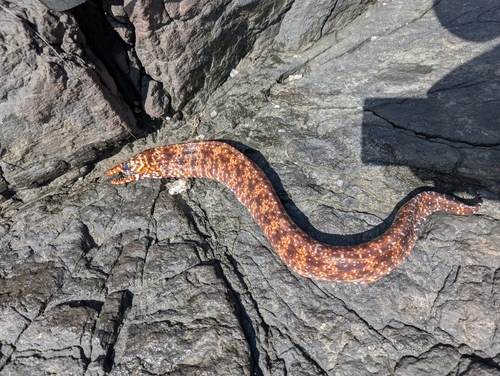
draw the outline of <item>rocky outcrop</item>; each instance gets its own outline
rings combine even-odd
[[[84,174],[87,164],[93,161],[114,142],[129,136],[134,128],[135,120],[131,110],[124,102],[113,79],[99,60],[85,44],[85,38],[74,18],[69,14],[52,13],[38,2],[3,3],[0,14],[0,34],[2,49],[0,60],[1,73],[0,80],[0,168],[7,187],[3,193],[41,186],[68,172],[65,180],[70,181]]]
[[[76,40],[73,52],[82,51],[80,66],[91,78],[72,95],[89,100],[86,89],[106,99],[87,108],[66,99],[64,107],[37,107],[42,115],[31,120],[43,145],[15,136],[20,150],[55,144],[56,118],[79,119],[78,107],[89,116],[111,106],[99,123],[85,123],[97,138],[104,120],[119,119],[133,130],[132,112],[139,118],[144,137],[95,160],[84,152],[65,155],[50,148],[32,163],[60,158],[69,166],[48,168],[44,179],[18,180],[1,154],[5,185],[16,195],[1,203],[0,234],[0,374],[127,374],[385,375],[500,374],[499,302],[500,266],[500,215],[495,111],[498,51],[498,6],[488,1],[379,1],[354,20],[346,15],[360,13],[364,2],[302,3],[279,4],[261,29],[254,25],[265,13],[263,2],[211,3],[200,11],[196,2],[103,4],[103,8],[87,4],[67,14],[20,11],[21,6],[9,4],[8,9],[24,19],[35,20],[43,16],[75,27],[35,28],[41,35],[59,35],[50,45],[70,62],[65,43]],[[313,281],[294,274],[279,259],[245,209],[220,184],[205,180],[147,180],[112,187],[103,172],[147,147],[196,139],[227,139],[262,167],[272,181],[292,218],[310,235],[329,244],[353,244],[372,239],[388,228],[396,207],[426,185],[467,198],[480,192],[485,200],[479,214],[469,218],[437,213],[428,220],[414,250],[402,265],[378,282],[366,286]],[[250,45],[237,49],[246,58],[222,57],[215,69],[203,65],[216,60],[172,59],[164,46],[155,46],[162,33],[137,29],[136,25],[155,25],[167,34],[173,30],[188,36],[187,26],[203,20],[214,25],[202,33],[215,47],[233,16],[240,22],[247,17],[249,28],[240,30]],[[51,56],[43,87],[59,87],[71,93],[75,81],[52,49],[39,40],[17,47]],[[81,16],[87,11],[114,26],[113,48],[99,47]],[[0,111],[23,101],[21,85],[1,96]],[[169,118],[153,133],[149,117],[161,116],[168,105],[186,115]],[[61,151],[68,137],[81,150],[88,136],[82,131],[59,138]],[[26,22],[0,11],[0,16],[26,28],[44,23]],[[168,79],[175,61],[193,68]],[[126,135],[125,127],[122,134],[102,135],[100,148]],[[85,160],[94,160],[90,169],[71,175],[63,171],[85,165]],[[136,36],[141,35],[141,52],[135,51]],[[154,45],[166,60],[154,58]],[[13,43],[2,31],[3,44]],[[293,25],[307,25],[302,34]],[[32,161],[22,157],[14,166]],[[198,47],[205,55],[209,44]],[[39,67],[30,62],[23,70]],[[196,56],[193,46],[186,52]]]
[[[4,181],[3,196],[9,196],[22,189],[40,186],[61,176],[61,185],[85,174],[85,165],[94,160],[112,143],[130,136],[136,128],[133,113],[145,112],[147,118],[141,117],[142,128],[149,130],[144,124],[148,117],[156,119],[176,111],[202,107],[209,96],[228,76],[240,59],[252,49],[258,37],[261,41],[256,48],[280,31],[281,19],[292,5],[291,1],[270,2],[252,1],[167,2],[159,1],[119,3],[107,0],[100,5],[85,3],[71,11],[61,13],[50,11],[38,2],[3,3],[1,34],[5,48],[0,64],[3,72],[0,83],[2,129],[0,143],[3,157],[0,166]],[[323,4],[320,13],[307,7],[291,11],[282,28],[287,35],[292,20],[306,17],[309,21],[293,33],[298,40],[292,44],[295,49],[319,38],[323,33],[340,28],[365,8],[367,1],[355,1]]]

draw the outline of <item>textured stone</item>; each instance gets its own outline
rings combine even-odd
[[[143,107],[147,114],[154,118],[159,118],[167,113],[170,108],[170,101],[168,95],[164,90],[162,84],[149,78],[145,76],[142,79],[142,89]]]
[[[494,182],[497,144],[485,142],[485,132],[496,131],[487,100],[498,100],[494,88],[497,76],[491,63],[499,43],[488,31],[498,16],[496,2],[420,1],[381,1],[337,33],[304,42],[304,52],[275,51],[280,21],[260,33],[250,54],[237,65],[238,73],[209,95],[207,86],[199,93],[196,116],[168,120],[157,132],[131,143],[108,158],[96,161],[83,178],[56,190],[50,185],[40,194],[16,195],[0,203],[0,374],[59,374],[126,375],[130,374],[385,375],[499,375],[500,365],[499,311],[500,255],[500,211],[498,187]],[[104,171],[148,147],[195,139],[229,139],[265,170],[293,219],[310,235],[332,244],[351,244],[372,239],[388,228],[397,205],[427,184],[466,198],[481,192],[485,201],[479,214],[468,218],[436,213],[428,221],[414,250],[403,264],[379,282],[365,286],[312,281],[293,274],[278,257],[244,208],[219,183],[193,179],[176,190],[174,181],[145,180],[119,187],[110,185]],[[135,40],[126,16],[154,3],[108,5],[125,26],[122,34]],[[167,3],[168,12],[187,22],[198,17],[195,2]],[[489,82],[473,81],[471,86],[456,85],[457,80],[473,78],[470,69]],[[447,115],[464,121],[459,129],[445,122]],[[249,12],[256,3],[239,1],[239,6]],[[129,72],[139,86],[143,79],[140,72]],[[482,119],[475,129],[469,119]]]
[[[38,2],[5,3],[0,16],[0,38],[3,49],[0,59],[0,150],[0,169],[9,190],[16,191],[23,188],[40,186],[56,178],[71,169],[75,170],[93,160],[112,143],[128,136],[135,123],[132,113],[122,100],[115,84],[100,62],[85,45],[85,39],[74,19],[70,14],[53,13]]]
[[[86,1],[87,0],[41,0],[42,3],[50,9],[56,11],[62,11],[70,9],[79,5]]]
[[[253,49],[262,49],[277,32],[276,45],[286,49],[302,47],[328,33],[339,29],[362,12],[372,0],[341,1],[337,2],[325,1],[317,6],[310,6],[289,0],[271,1],[238,0],[164,2],[160,0],[153,0],[144,2],[126,1],[123,5],[128,21],[135,33],[135,50],[138,58],[147,75],[156,81],[162,83],[171,98],[173,108],[177,110],[185,108],[188,112],[197,107],[201,107],[213,90],[226,80],[241,58]],[[117,29],[123,30],[123,25],[115,25]]]
[[[224,80],[228,77],[230,71],[245,54],[250,50],[258,32],[276,22],[286,7],[288,1],[281,1],[277,3],[252,1],[240,1],[230,2],[225,0],[205,1],[164,2],[160,0],[154,0],[145,2],[127,1],[122,5],[135,32],[135,50],[145,72],[154,80],[163,84],[172,99],[172,105],[176,110],[184,107],[196,94],[199,98],[202,87],[205,97]]]
[[[291,9],[285,14],[278,33],[275,39],[275,46],[281,50],[297,50],[300,48],[309,47],[311,44],[330,32],[342,29],[348,22],[357,17],[371,0],[345,1],[320,0],[320,1],[309,0],[307,1],[297,1],[293,2]]]

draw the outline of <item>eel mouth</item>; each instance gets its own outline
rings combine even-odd
[[[120,175],[118,178],[110,180],[110,184],[123,184],[135,181],[141,179],[141,174],[135,173],[131,171],[129,165],[126,163],[119,163],[113,168],[107,171],[106,170],[106,175],[111,177],[111,176],[119,174]]]

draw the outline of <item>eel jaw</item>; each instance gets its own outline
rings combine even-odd
[[[142,178],[142,174],[135,173],[131,171],[128,165],[124,163],[119,163],[112,169],[106,171],[106,176],[112,176],[116,174],[122,174],[123,177],[116,179],[110,181],[111,184],[123,184],[131,182],[138,180]]]

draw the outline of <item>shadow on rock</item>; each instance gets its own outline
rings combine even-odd
[[[422,99],[404,98],[367,98],[364,104],[365,114],[363,124],[362,158],[365,163],[382,165],[391,164],[408,165],[419,178],[433,181],[438,187],[444,180],[457,188],[480,186],[497,193],[500,192],[500,69],[500,44],[488,52],[456,68],[433,86]],[[499,37],[500,6],[488,0],[472,2],[436,1],[434,10],[440,22],[450,32],[463,39],[480,43]],[[416,65],[408,68],[413,70],[415,74],[424,74],[431,66]]]

